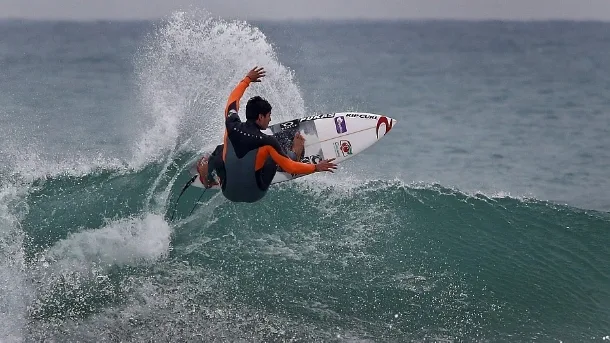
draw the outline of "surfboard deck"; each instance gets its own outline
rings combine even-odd
[[[272,125],[262,132],[276,137],[286,151],[290,151],[295,134],[299,131],[305,140],[304,154],[301,162],[314,164],[325,159],[335,158],[335,163],[339,164],[357,155],[376,143],[388,133],[396,123],[395,119],[379,114],[356,112],[340,112],[314,115],[290,120]],[[272,184],[288,181],[304,176],[304,174],[295,175],[282,171],[278,171],[273,179]],[[189,169],[190,174],[197,177],[192,186],[204,188],[197,173],[196,165],[200,158],[191,165]],[[221,189],[217,184],[210,189]]]

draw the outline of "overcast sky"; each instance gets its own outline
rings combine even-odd
[[[253,19],[276,19],[280,20],[317,18],[322,19],[334,19],[367,18],[371,19],[426,18],[488,19],[589,19],[610,21],[610,0],[368,0],[182,0],[0,0],[0,17],[5,18],[53,19],[76,19],[80,20],[99,19],[146,19],[166,16],[175,10],[187,10],[192,6],[205,9],[214,15],[228,18]]]

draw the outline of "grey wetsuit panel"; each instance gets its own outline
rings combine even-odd
[[[236,202],[256,202],[265,196],[266,191],[261,190],[258,186],[256,178],[255,169],[256,157],[258,149],[251,150],[242,158],[237,157],[230,141],[231,140],[227,140],[225,165],[226,175],[224,183],[223,195],[229,200]]]

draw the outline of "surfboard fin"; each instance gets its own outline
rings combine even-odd
[[[174,205],[170,221],[174,221],[173,220],[178,202],[180,198],[189,186],[195,181],[198,176],[199,175],[195,175],[184,185]]]

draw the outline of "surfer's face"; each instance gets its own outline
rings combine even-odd
[[[268,128],[269,124],[271,120],[271,112],[268,113],[264,115],[259,115],[259,117],[257,121],[257,123],[263,130]]]

